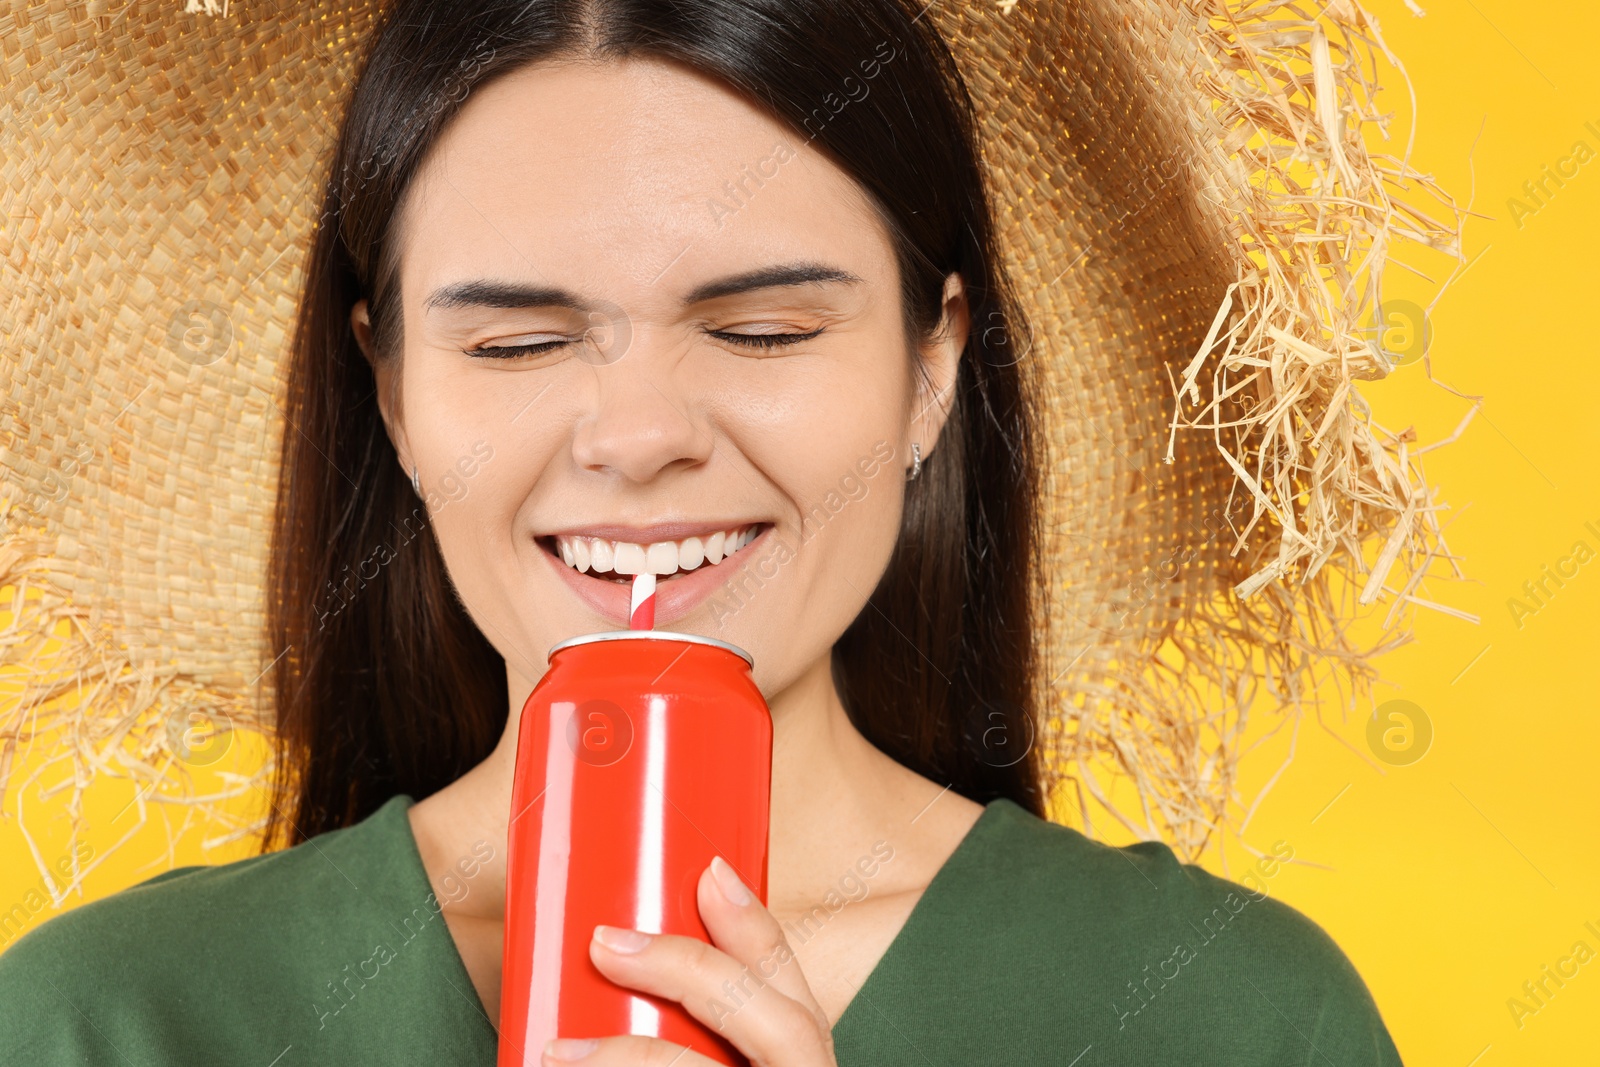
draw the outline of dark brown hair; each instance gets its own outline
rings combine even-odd
[[[950,52],[929,20],[894,0],[399,0],[384,13],[352,92],[330,163],[322,211],[309,254],[288,376],[285,432],[268,582],[268,640],[284,653],[271,669],[276,715],[277,769],[265,849],[357,822],[398,792],[420,799],[455,780],[492,750],[505,726],[509,700],[503,659],[475,626],[456,597],[427,519],[397,460],[379,414],[373,376],[348,323],[352,305],[368,298],[379,359],[398,358],[398,294],[390,220],[425,153],[472,90],[514,69],[542,59],[647,57],[679,63],[730,84],[827,154],[869,193],[892,233],[909,335],[924,338],[939,322],[944,276],[958,271],[966,282],[972,326],[941,443],[910,487],[897,549],[876,591],[834,649],[834,675],[846,709],[864,736],[898,762],[979,802],[1002,796],[1043,815],[1033,716],[1038,656],[1032,617],[1038,538],[1037,438],[1019,355],[1027,335],[1002,270],[978,154],[972,105]]]

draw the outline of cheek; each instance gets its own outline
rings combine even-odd
[[[430,352],[416,360],[426,368],[406,381],[405,429],[423,486],[427,514],[451,578],[465,601],[478,612],[507,595],[505,577],[534,546],[517,542],[519,512],[530,500],[530,489],[551,475],[566,440],[554,390],[545,389],[550,379],[528,374],[455,374]]]
[[[809,501],[859,475],[858,460],[871,460],[874,445],[884,439],[897,447],[909,415],[912,387],[909,358],[898,352],[898,323],[891,316],[876,311],[848,333],[842,333],[826,347],[795,357],[708,362],[696,383],[715,410],[717,421],[736,446],[791,498]]]
[[[896,462],[897,439],[887,423],[870,424],[865,420],[851,433],[820,442],[805,464],[789,472],[793,480],[785,485],[794,509],[794,526],[783,534],[794,550],[783,581],[762,611],[752,614],[756,628],[754,646],[767,656],[757,655],[758,680],[780,688],[791,678],[778,676],[785,668],[795,673],[828,652],[860,614],[889,563],[899,534],[904,498],[903,477]],[[775,662],[771,653],[781,650]]]
[[[492,372],[459,363],[453,354],[426,350],[408,360],[403,399],[405,432],[430,499],[430,507],[487,515],[497,508],[515,508],[566,442],[566,424],[563,400],[571,391],[550,375],[509,371]]]
[[[896,373],[889,359],[848,356],[785,364],[777,360],[734,369],[718,388],[723,398],[719,420],[736,448],[787,498],[797,517],[826,514],[829,523],[880,524],[898,522],[899,493],[882,491],[895,478],[889,470],[906,426],[909,374]]]
[[[507,661],[507,666],[531,682],[542,675],[546,651],[556,640],[575,632],[545,612],[529,612],[529,605],[561,603],[566,595],[536,542],[525,533],[528,527],[524,511],[552,471],[552,442],[541,423],[489,424],[482,420],[459,423],[448,421],[456,434],[435,441],[434,461],[445,466],[463,453],[458,444],[470,435],[487,458],[480,462],[457,499],[447,499],[441,492],[429,507],[429,523],[453,591],[483,635]]]
[[[815,472],[820,479],[800,505],[800,550],[815,555],[815,566],[825,575],[849,576],[845,587],[858,600],[864,600],[886,567],[898,535],[904,503],[904,480],[899,468],[897,441],[886,432],[871,440],[864,436],[851,439],[849,450],[834,450],[829,464]]]
[[[781,593],[760,593],[763,609],[741,614],[740,625],[759,625],[768,639],[781,631],[783,641],[760,641],[764,649],[780,645],[801,660],[824,654],[859,612],[885,569],[898,535],[904,498],[904,479],[901,441],[908,417],[909,370],[899,373],[891,359],[843,358],[831,363],[757,365],[723,381],[720,421],[737,450],[780,492],[787,514],[780,517],[781,540],[793,549],[792,559],[774,549],[775,560],[760,577],[776,579]],[[770,654],[757,668],[777,665]]]

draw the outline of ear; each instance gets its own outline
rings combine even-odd
[[[406,478],[410,479],[413,462],[404,430],[403,409],[400,387],[401,377],[398,358],[381,358],[375,347],[367,300],[363,299],[356,302],[350,313],[350,321],[357,344],[373,372],[379,409],[388,435],[397,454]]]
[[[970,330],[970,309],[963,279],[957,272],[946,277],[943,291],[941,321],[931,338],[919,346],[921,365],[917,380],[912,420],[908,430],[909,441],[919,444],[924,462],[931,455],[948,417],[953,401],[960,361],[964,353]]]

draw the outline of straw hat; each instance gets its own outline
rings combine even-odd
[[[1419,353],[1375,344],[1382,267],[1396,237],[1455,256],[1462,211],[1400,156],[1369,153],[1366,135],[1382,125],[1371,69],[1398,70],[1370,16],[1351,0],[1331,0],[1315,18],[1290,7],[1225,0],[943,0],[928,12],[952,42],[979,105],[1006,253],[1034,331],[1026,361],[1045,399],[1050,460],[1046,679],[1037,743],[1046,746],[1061,816],[1093,825],[1105,813],[1191,857],[1246,812],[1235,785],[1240,736],[1250,714],[1296,723],[1331,674],[1352,707],[1374,679],[1371,656],[1403,640],[1425,576],[1453,569],[1413,434],[1379,427],[1361,391]],[[77,804],[95,772],[133,780],[140,819],[156,799],[203,806],[252,785],[236,776],[201,796],[193,774],[243,731],[265,729],[262,581],[280,435],[279,378],[326,151],[374,8],[344,0],[260,8],[209,0],[144,5],[50,1],[12,9],[0,41],[6,140],[0,171],[9,217],[0,245],[4,311],[0,584],[17,586],[14,626],[0,634],[0,790],[10,811],[59,782]],[[1135,803],[1111,804],[1116,776],[1136,787]],[[1359,643],[1350,624],[1372,615]]]

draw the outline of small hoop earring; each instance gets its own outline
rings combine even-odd
[[[907,476],[907,482],[914,481],[920,472],[922,464],[922,459],[920,451],[920,444],[914,442],[912,446],[913,458],[913,463]]]
[[[417,468],[414,465],[411,476],[411,485],[415,494],[420,498],[424,497],[420,484]]]

